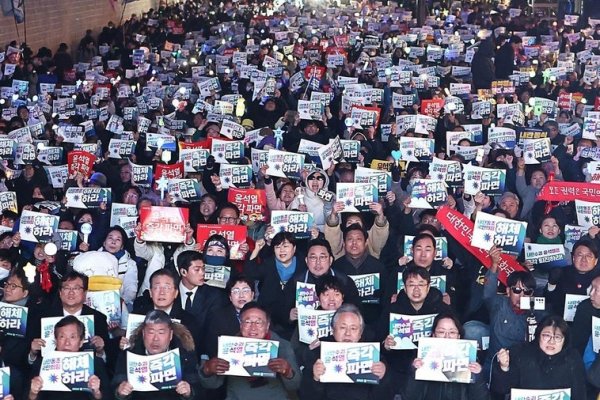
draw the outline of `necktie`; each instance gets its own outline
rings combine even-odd
[[[185,311],[190,311],[192,307],[192,300],[191,298],[193,293],[192,291],[188,291],[187,293],[186,291],[187,298],[185,304]]]

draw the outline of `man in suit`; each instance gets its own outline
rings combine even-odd
[[[134,302],[133,313],[144,315],[153,310],[160,310],[165,312],[173,319],[177,320],[191,332],[196,348],[200,342],[201,331],[197,320],[193,315],[182,308],[180,301],[177,301],[179,292],[179,280],[175,272],[169,269],[164,268],[156,271],[152,274],[149,280],[150,288],[144,295],[137,298]],[[199,359],[202,354],[199,350],[197,353]]]
[[[201,354],[206,354],[206,334],[208,326],[208,316],[226,304],[225,294],[222,290],[205,284],[205,265],[201,253],[189,250],[181,253],[177,258],[177,263],[181,279],[179,286],[179,290],[178,303],[181,304],[182,309],[191,314],[195,317],[200,335],[198,343],[198,349]]]
[[[41,318],[48,317],[55,317],[88,315],[94,317],[94,336],[92,336],[88,345],[94,349],[96,356],[106,360],[105,345],[108,341],[109,337],[107,325],[107,317],[102,313],[84,304],[88,288],[88,277],[76,271],[72,271],[61,278],[59,292],[59,301],[55,301],[50,307],[38,310],[32,320],[31,325],[27,327],[28,332],[27,336],[31,344],[28,359],[29,365],[33,364],[38,357],[42,347],[46,346],[45,340],[41,338]]]
[[[523,49],[522,39],[518,35],[513,35],[510,39],[505,42],[495,55],[495,73],[497,79],[508,79],[516,67],[516,54]]]

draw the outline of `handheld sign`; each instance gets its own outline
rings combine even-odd
[[[320,358],[325,365],[325,373],[321,376],[320,381],[324,383],[330,382],[378,384],[379,380],[372,370],[373,363],[380,361],[380,344],[366,342],[356,343],[334,342],[321,342],[321,354]]]
[[[407,349],[415,349],[418,347],[414,344],[424,337],[430,337],[432,333],[433,322],[437,314],[422,315],[414,316],[390,313],[389,320],[389,334],[394,337],[396,344],[391,348],[396,350]]]
[[[418,357],[423,360],[423,366],[415,371],[415,379],[420,380],[447,382],[472,383],[472,375],[469,369],[469,364],[476,361],[477,345],[476,341],[468,340],[437,338],[423,338],[419,340]]]
[[[154,355],[138,355],[127,351],[127,374],[128,380],[132,385],[134,391],[139,391],[144,392],[151,391],[170,390],[175,388],[177,384],[182,378],[182,370],[179,349],[175,349],[166,352]]]
[[[73,391],[89,391],[88,386],[89,379],[94,373],[94,357],[92,352],[77,352],[53,351],[44,356],[40,369],[40,376],[44,383],[41,391],[62,391],[66,392]]]
[[[269,360],[277,357],[279,348],[279,342],[277,341],[228,336],[219,336],[218,341],[218,357],[229,362],[230,368],[224,375],[228,375],[248,377],[264,377],[273,378],[277,375],[267,366]]]

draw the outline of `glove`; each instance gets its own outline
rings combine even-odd
[[[560,268],[555,268],[551,269],[548,275],[548,284],[553,285],[557,285],[559,282],[562,275],[562,269]]]

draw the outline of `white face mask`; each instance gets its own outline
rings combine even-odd
[[[10,272],[10,271],[4,268],[0,268],[0,280],[2,280],[8,277]]]

